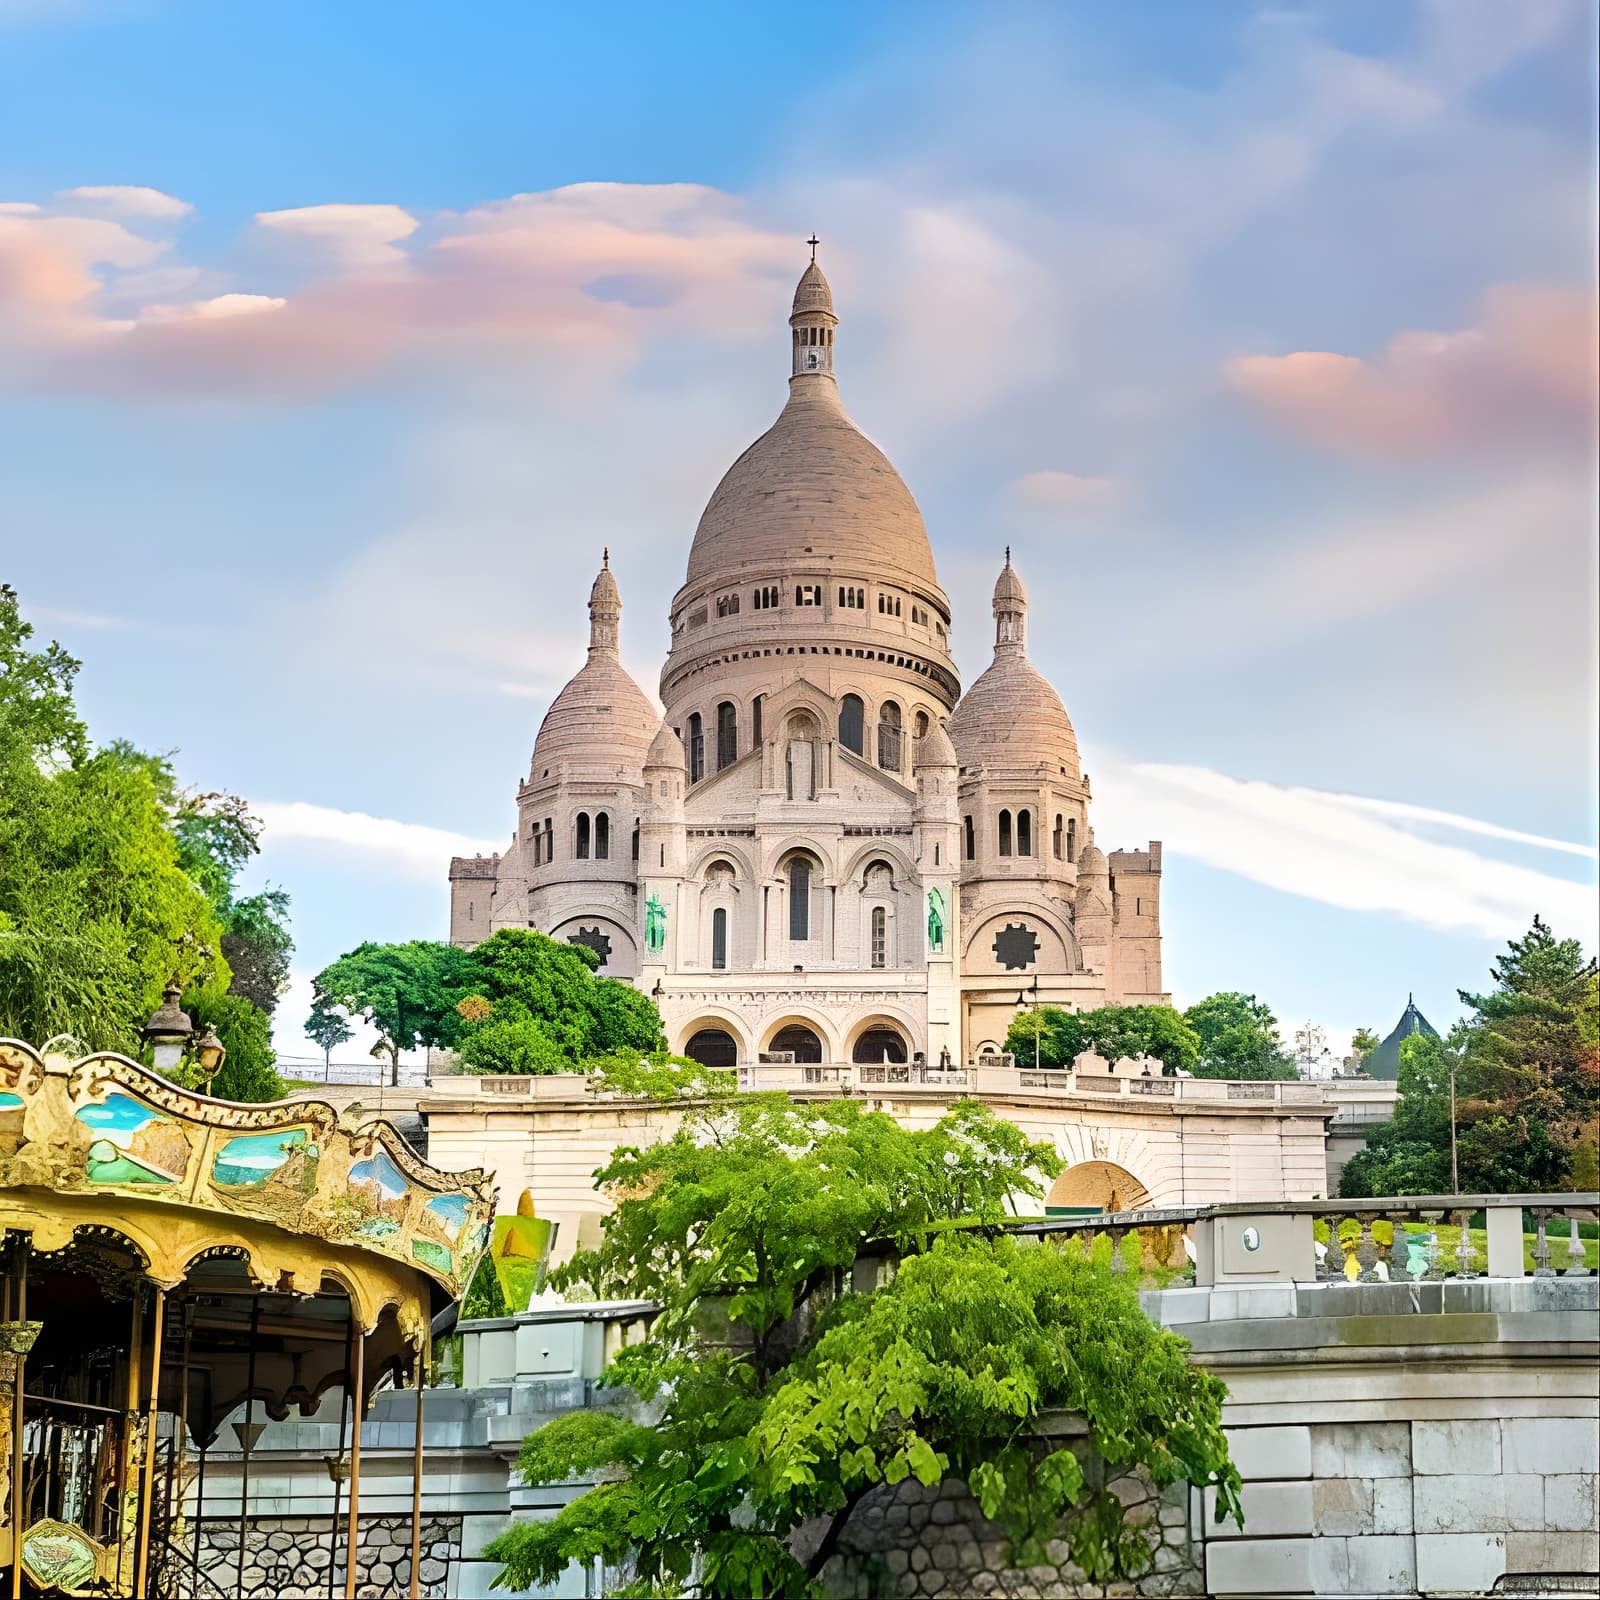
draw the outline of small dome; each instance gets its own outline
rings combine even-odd
[[[634,772],[641,771],[659,721],[657,709],[613,654],[595,653],[558,694],[543,719],[534,746],[531,775],[535,783],[557,762],[611,769],[621,765]]]
[[[1093,842],[1092,837],[1078,855],[1077,865],[1079,881],[1087,877],[1109,877],[1109,866],[1106,856]]]
[[[955,748],[945,728],[944,721],[941,719],[932,723],[927,733],[916,744],[914,759],[914,768],[931,767],[954,767],[959,764]]]
[[[609,549],[605,550],[603,560],[603,565],[592,586],[589,601],[591,609],[599,607],[621,610],[621,600],[619,588],[609,566]]]
[[[663,720],[649,747],[645,762],[646,768],[665,767],[682,770],[685,765],[685,752],[680,738],[667,720]]]
[[[1008,545],[1004,566],[995,586],[993,604],[996,612],[1026,607],[1027,594],[1019,574],[1012,565]]]
[[[835,313],[830,287],[819,265],[813,260],[804,271],[795,291],[791,316],[814,312]]]
[[[993,771],[1034,770],[1042,765],[1078,778],[1079,755],[1071,720],[1056,690],[1021,652],[1001,651],[961,698],[949,720],[949,733],[964,768],[983,767]]]

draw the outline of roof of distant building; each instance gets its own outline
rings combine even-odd
[[[1392,1081],[1397,1079],[1400,1062],[1400,1047],[1403,1041],[1416,1032],[1438,1039],[1439,1033],[1414,1004],[1414,996],[1408,995],[1407,1005],[1398,1023],[1362,1064],[1362,1069],[1369,1077]]]

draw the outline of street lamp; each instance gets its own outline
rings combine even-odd
[[[1038,996],[1038,977],[1035,973],[1032,986],[1033,992],[1032,1010],[1034,1018],[1035,1049],[1034,1054],[1035,1071],[1040,1069],[1040,1022]],[[1018,1004],[1020,1010],[1028,1001],[1027,991],[1019,993]]]
[[[222,1066],[227,1050],[209,1022],[192,1047],[198,1063],[200,1075],[208,1085]]]
[[[1459,1195],[1459,1184],[1457,1150],[1456,1075],[1456,1063],[1453,1053],[1449,1058],[1449,1068],[1450,1132],[1452,1195]],[[1465,1237],[1465,1223],[1463,1223],[1463,1237]]]
[[[194,1030],[190,1018],[178,1005],[182,988],[173,980],[163,990],[163,1003],[149,1018],[142,1031],[142,1040],[151,1045],[154,1064],[158,1071],[168,1075],[179,1065]]]

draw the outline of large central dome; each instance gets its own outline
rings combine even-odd
[[[912,494],[888,459],[853,423],[841,404],[833,371],[833,312],[831,294],[820,269],[812,262],[799,282],[791,318],[795,339],[790,398],[776,422],[735,461],[714,492],[700,520],[688,559],[687,585],[732,574],[751,563],[768,566],[806,556],[875,565],[899,573],[907,583],[937,587],[936,569],[923,520]]]

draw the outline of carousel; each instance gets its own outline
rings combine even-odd
[[[180,1086],[123,1056],[0,1041],[0,1595],[172,1596],[239,1593],[244,1583],[242,1526],[238,1583],[201,1560],[205,1457],[220,1437],[240,1458],[239,1522],[248,1520],[250,1452],[266,1421],[314,1411],[331,1389],[342,1391],[341,1451],[331,1463],[346,1596],[356,1594],[361,1417],[379,1387],[411,1383],[418,1394],[410,1594],[417,1594],[423,1398],[433,1322],[459,1298],[488,1238],[494,1201],[483,1172],[444,1173],[421,1160],[392,1126],[310,1100],[235,1105]],[[172,991],[145,1031],[159,1069],[206,1077],[221,1064],[222,1048],[210,1031],[196,1039]]]

